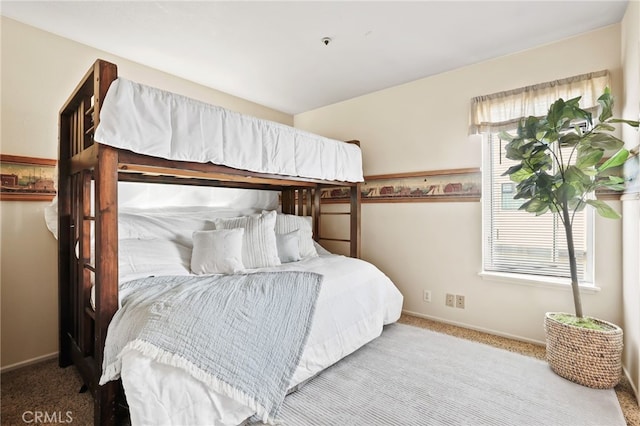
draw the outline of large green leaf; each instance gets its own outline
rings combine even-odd
[[[632,126],[633,127],[638,127],[640,126],[640,122],[638,121],[629,120],[621,119],[611,119],[607,122],[612,123],[625,123]]]
[[[523,203],[519,210],[526,210],[527,212],[534,213],[537,215],[543,214],[549,210],[549,203],[535,198]]]
[[[603,155],[603,151],[601,150],[591,148],[587,150],[579,150],[577,158],[576,165],[579,168],[585,173],[584,169],[595,166],[601,159]]]
[[[525,119],[525,120],[521,129],[518,130],[522,132],[522,137],[529,139],[537,139],[537,134],[539,130],[543,125],[545,123],[541,123],[541,120],[536,117],[530,116]]]
[[[559,142],[561,146],[573,146],[577,144],[581,139],[579,135],[573,132],[572,132],[565,134],[559,138]]]
[[[620,215],[616,211],[603,201],[599,200],[587,200],[586,202],[590,205],[596,208],[597,213],[603,217],[608,218],[615,219],[619,219]]]
[[[562,116],[562,113],[565,106],[565,101],[561,98],[553,103],[549,109],[547,116],[548,122],[555,127],[557,126]]]
[[[536,146],[538,145],[537,141],[529,141],[519,146],[519,151],[523,154],[524,158],[530,158],[536,151],[537,153]]]
[[[603,131],[603,130],[610,131],[615,131],[616,128],[613,126],[609,124],[601,122],[602,123],[598,123],[593,129],[594,132]]]
[[[624,147],[624,142],[617,138],[612,135],[605,133],[592,133],[584,137],[584,139],[590,146],[607,150],[619,150],[623,145]]]
[[[611,96],[610,89],[606,87],[603,94],[598,98],[598,102],[601,108],[601,112],[599,118],[598,118],[600,122],[604,122],[612,116],[612,112],[613,100]]]
[[[506,158],[511,160],[520,161],[525,160],[525,154],[516,146],[509,144],[505,146],[505,154],[504,154]]]
[[[537,177],[535,174],[531,173],[525,178],[521,179],[516,187],[517,192],[513,198],[523,198],[527,199],[535,197],[536,193],[538,192]],[[513,181],[513,174],[511,178]],[[520,173],[519,171],[515,174]]]
[[[504,140],[510,142],[514,139],[514,136],[505,131],[501,131],[498,135],[499,139]]]
[[[565,111],[565,119],[568,121],[562,126],[565,128],[572,127],[576,121],[587,121],[591,128],[591,114],[588,112],[577,107],[571,107],[571,109]]]
[[[596,188],[607,188],[612,190],[621,191],[625,189],[625,182],[624,178],[617,176],[609,176],[604,179],[598,179],[596,182]]]
[[[553,162],[551,155],[545,151],[539,151],[529,156],[526,162],[528,168],[532,170],[538,170],[545,171],[551,169]]]
[[[578,197],[571,199],[568,204],[569,210],[574,211],[582,211],[586,207],[586,203],[584,202],[582,198],[576,198]]]
[[[578,192],[574,186],[566,182],[561,184],[559,188],[556,191],[558,200],[562,202],[573,199]]]
[[[629,155],[629,151],[625,149],[622,149],[619,151],[606,161],[602,165],[598,167],[598,171],[602,172],[603,171],[608,169],[614,167],[621,165],[626,161]]]
[[[527,168],[521,168],[520,170],[513,172],[509,175],[511,181],[518,183],[528,178],[532,175],[532,171],[525,169]]]
[[[566,101],[565,103],[567,106],[578,107],[579,107],[579,101],[581,100],[581,96],[577,96]]]
[[[559,139],[559,132],[554,129],[549,129],[551,130],[546,130],[542,135],[541,140],[545,141],[548,143],[552,143]]]
[[[506,171],[501,175],[504,176],[510,175],[522,169],[524,164],[520,163],[513,166],[512,166]]]
[[[579,183],[583,185],[589,185],[591,182],[591,177],[583,172],[579,167],[573,165],[566,168],[564,175],[564,180],[569,183],[575,186],[575,184]]]
[[[605,182],[606,183],[599,184],[598,187],[605,187],[608,189],[616,191],[624,191],[625,187],[625,184],[616,184]]]

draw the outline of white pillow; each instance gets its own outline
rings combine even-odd
[[[299,247],[299,235],[300,231],[297,230],[286,234],[276,234],[276,240],[279,258],[282,263],[287,263],[300,261],[301,259]]]
[[[179,215],[173,216],[157,214],[143,214],[119,213],[118,232],[120,239],[159,239],[172,240],[190,248],[192,243],[191,239],[193,231],[207,230],[211,230],[215,229],[214,220],[188,215]]]
[[[317,257],[318,255],[314,245],[312,225],[312,216],[301,216],[285,214],[278,214],[276,218],[275,229],[276,234],[285,234],[296,230],[300,230],[299,241],[300,254],[302,258],[313,257]]]
[[[150,276],[171,275],[188,275],[191,250],[187,247],[176,242],[164,239],[122,239],[118,241],[118,256],[119,280],[122,282],[138,278]]]
[[[254,268],[276,266],[281,264],[278,254],[275,233],[275,225],[276,217],[275,210],[257,215],[248,216],[233,218],[221,218],[215,220],[216,229],[227,229],[244,228],[244,233],[242,251],[242,259],[243,263],[246,268]]]
[[[244,228],[238,228],[236,229],[228,229],[205,231],[197,231],[193,232],[193,248],[191,260],[191,269],[194,274],[231,274],[243,271],[244,267],[242,260],[242,252]]]

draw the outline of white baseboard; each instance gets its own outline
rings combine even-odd
[[[1,367],[0,369],[0,373],[3,373],[14,370],[31,365],[39,363],[45,361],[57,358],[59,352],[56,352],[44,355],[23,361],[9,365]]]
[[[503,337],[534,344],[544,346],[547,344],[543,341],[541,341],[524,337],[502,332],[495,330],[479,327],[473,325],[449,320],[437,317],[414,312],[405,310],[401,311],[408,315],[414,316],[431,320],[444,323],[469,329]]]

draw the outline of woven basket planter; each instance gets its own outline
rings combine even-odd
[[[561,377],[582,385],[593,388],[604,389],[612,388],[619,382],[621,375],[621,357],[623,345],[623,332],[621,328],[614,324],[602,320],[594,319],[598,324],[604,326],[607,330],[592,330],[562,323],[552,318],[556,313],[550,312],[545,315],[546,347],[547,360],[552,370]]]

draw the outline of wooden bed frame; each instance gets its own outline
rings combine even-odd
[[[117,65],[98,59],[82,79],[59,112],[59,180],[58,185],[59,227],[59,364],[62,368],[75,363],[80,372],[85,384],[94,396],[94,424],[99,425],[114,425],[117,420],[117,400],[122,392],[120,382],[109,382],[103,386],[97,385],[102,369],[104,345],[108,326],[118,307],[118,181],[245,188],[280,191],[283,213],[313,216],[314,237],[318,240],[321,212],[321,188],[329,186],[347,186],[351,188],[350,215],[350,240],[336,240],[350,242],[350,256],[359,258],[360,224],[360,192],[358,183],[339,182],[255,173],[213,164],[175,161],[146,156],[100,144],[92,138],[99,121],[100,107],[110,85],[117,77]],[[91,279],[93,275],[95,283],[95,311],[90,304]],[[95,248],[91,243],[91,226],[95,225]],[[92,251],[95,256],[95,264],[91,265]],[[80,254],[76,258],[76,243]]]

